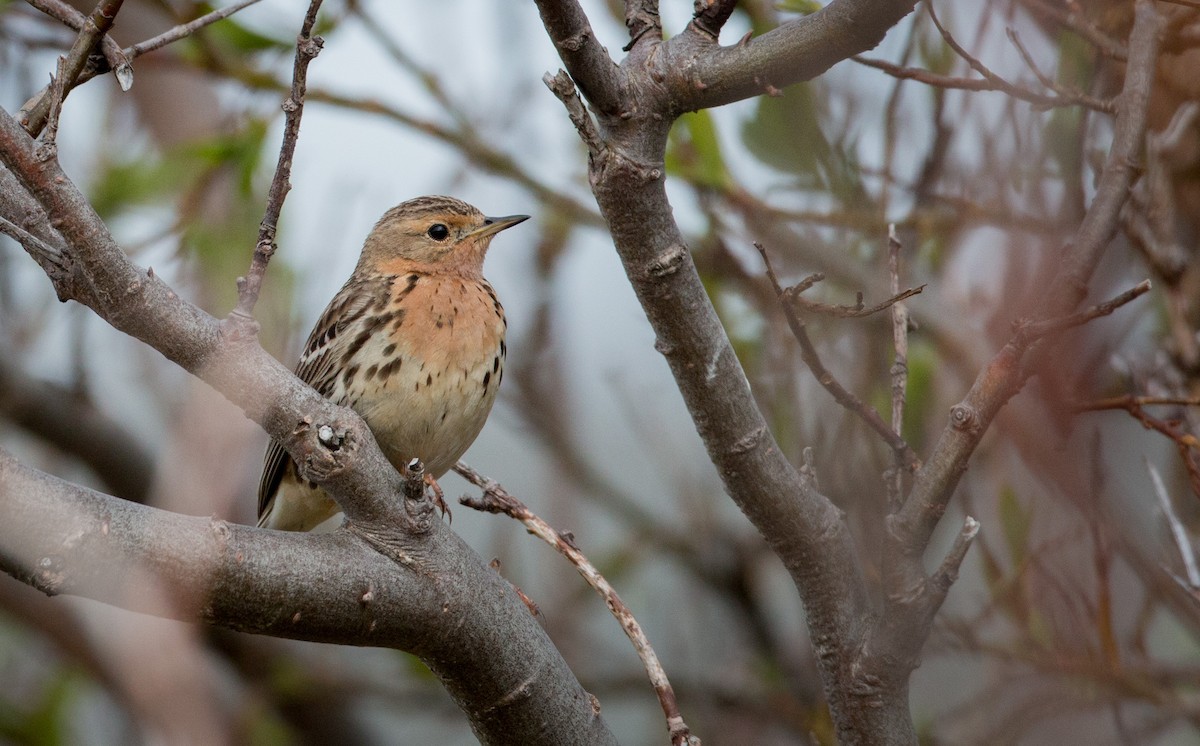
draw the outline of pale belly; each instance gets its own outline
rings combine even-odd
[[[417,291],[400,303],[405,312],[388,320],[387,333],[374,335],[356,350],[333,382],[329,398],[352,407],[364,418],[388,460],[400,471],[412,458],[421,458],[427,474],[436,478],[447,472],[478,436],[493,406],[503,373],[506,324],[501,306],[487,283],[459,279],[423,278]],[[298,480],[290,467],[262,524],[267,527],[294,530],[334,528],[341,521],[337,505],[324,491]]]

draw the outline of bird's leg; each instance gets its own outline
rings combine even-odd
[[[444,499],[444,492],[434,477],[427,473],[424,478],[427,486],[431,489],[435,501],[441,512],[444,517],[449,517],[452,524],[452,515]]]

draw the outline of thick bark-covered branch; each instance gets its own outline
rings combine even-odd
[[[666,197],[663,159],[668,119],[654,113],[654,101],[639,97],[640,117],[600,117],[605,148],[591,156],[590,177],[594,192],[628,276],[656,334],[656,347],[666,358],[699,433],[726,488],[738,507],[748,516],[787,567],[805,603],[813,639],[826,680],[839,683],[826,689],[845,739],[881,729],[862,729],[862,720],[846,713],[884,713],[875,702],[856,701],[850,652],[870,615],[849,529],[840,510],[819,493],[812,472],[799,473],[782,453],[753,397],[745,375],[702,284]],[[908,722],[906,698],[886,710],[886,718],[900,717],[902,730]]]
[[[611,741],[588,695],[577,683],[511,586],[493,572],[449,530],[437,531],[400,553],[382,552],[351,530],[319,535],[264,531],[205,518],[187,517],[134,504],[78,487],[26,467],[0,451],[0,568],[46,592],[82,595],[136,611],[187,620],[198,618],[236,630],[306,640],[397,648],[414,653],[430,666],[468,715],[477,736],[485,743],[606,743]]]
[[[576,0],[537,0],[538,9],[548,34],[568,71],[573,75],[586,73],[593,84],[588,93],[591,102],[599,111],[616,114],[620,106],[627,103],[622,96],[620,72],[606,50],[598,41],[586,15]]]
[[[888,31],[913,10],[917,0],[834,0],[816,13],[784,24],[764,34],[724,47],[717,45],[714,37],[693,22],[682,35],[665,43],[660,64],[665,75],[670,75],[673,98],[683,112],[718,106],[775,91],[791,84],[814,78],[835,64],[877,46]]]
[[[64,276],[52,277],[60,296],[84,302],[115,327],[143,341],[219,390],[287,448],[308,475],[336,497],[348,518],[347,529],[328,536],[287,535],[168,514],[74,487],[24,468],[6,456],[0,460],[0,562],[5,570],[47,591],[78,593],[149,612],[209,621],[242,630],[358,645],[392,645],[419,655],[441,679],[484,743],[609,743],[612,739],[596,707],[514,591],[435,516],[431,502],[402,499],[403,483],[357,415],[322,398],[260,348],[252,321],[233,318],[221,322],[182,299],[152,273],[132,265],[88,203],[48,151],[29,138],[11,116],[0,110],[0,160],[49,217],[71,260]],[[147,607],[121,583],[124,567],[137,567],[160,579],[179,603]],[[19,197],[0,202],[0,209],[29,204]],[[28,222],[27,210],[5,216],[14,223]]]

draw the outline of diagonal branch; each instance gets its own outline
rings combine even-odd
[[[794,83],[812,79],[837,63],[875,47],[889,30],[913,10],[917,0],[834,0],[815,13],[786,23],[766,33],[725,47],[717,46],[710,36],[700,33],[682,34],[669,42],[673,47],[671,53],[663,56],[664,73],[674,80],[673,92],[680,97],[681,111],[719,106],[775,90]]]
[[[464,496],[459,501],[472,509],[493,513],[502,513],[522,523],[530,533],[543,540],[568,559],[589,585],[604,599],[607,606],[633,644],[654,688],[666,718],[671,741],[674,746],[700,746],[700,739],[692,735],[679,710],[675,693],[658,658],[641,626],[613,587],[577,546],[571,534],[557,530],[530,510],[526,505],[496,482],[483,476],[460,460],[453,470],[483,492],[479,498]]]
[[[107,32],[101,39],[101,50],[108,65],[123,91],[127,91],[131,88],[133,80],[133,69],[124,51]],[[63,0],[28,0],[32,6],[61,22],[73,30],[83,31],[88,18]]]
[[[52,107],[58,105],[76,83],[93,49],[110,28],[124,0],[101,0],[84,22],[74,43],[67,55],[60,74],[56,78],[56,84],[61,92],[57,95],[49,95],[52,89],[48,89],[23,107],[18,117],[29,133],[36,136],[47,125]]]
[[[1121,209],[1127,199],[1135,168],[1133,164],[1143,142],[1160,34],[1166,22],[1149,0],[1138,0],[1129,45],[1129,58],[1112,145],[1098,183],[1096,194],[1063,257],[1037,312],[1035,324],[1070,315],[1085,296],[1089,280],[1116,227]],[[1018,332],[981,371],[963,401],[951,409],[951,420],[927,461],[917,473],[912,490],[901,512],[889,518],[895,536],[907,555],[910,575],[920,574],[919,559],[979,441],[1001,407],[1021,389],[1025,375],[1024,356],[1032,340],[1022,339]]]
[[[576,0],[537,0],[537,6],[548,35],[555,46],[567,70],[576,81],[587,81],[586,85],[580,83],[583,93],[598,111],[609,114],[618,114],[622,104],[622,86],[621,71],[609,56],[607,51],[596,38],[586,14]]]
[[[907,467],[914,470],[919,463],[919,459],[902,437],[885,422],[876,410],[843,387],[821,361],[818,353],[807,333],[806,326],[788,302],[787,294],[780,285],[764,247],[756,241],[754,245],[763,258],[768,278],[779,300],[789,327],[798,343],[802,358],[817,380],[839,404],[858,417],[880,436],[897,454],[901,454]]]
[[[286,197],[291,188],[290,175],[295,150],[298,139],[305,98],[308,65],[319,53],[324,43],[321,37],[312,37],[312,31],[322,0],[312,0],[298,36],[290,95],[282,105],[285,115],[284,135],[270,188],[264,217],[260,224],[258,239],[252,255],[251,266],[246,276],[238,279],[238,303],[232,315],[246,319],[251,318],[260,293],[267,266],[276,249],[275,239],[279,217]]]

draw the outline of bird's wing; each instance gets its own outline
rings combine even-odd
[[[338,378],[343,366],[337,358],[338,345],[333,342],[372,307],[387,299],[385,286],[375,287],[376,283],[366,283],[352,278],[332,300],[313,329],[306,343],[295,373],[324,397],[337,401],[340,397]],[[285,449],[273,439],[268,446],[258,492],[258,515],[261,520],[266,514],[291,460]]]

